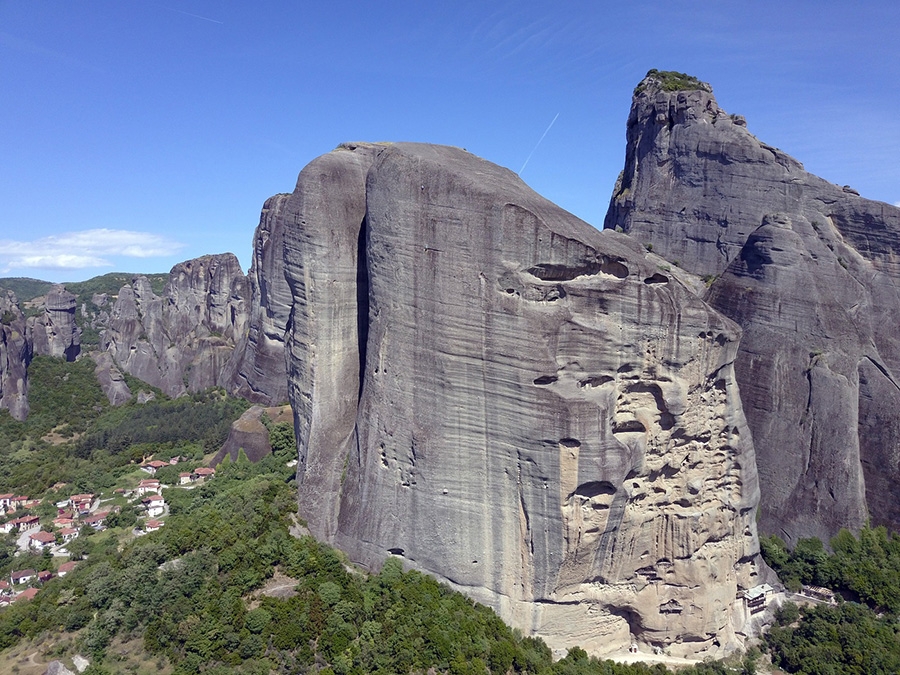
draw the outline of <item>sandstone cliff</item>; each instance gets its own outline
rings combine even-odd
[[[154,294],[146,277],[137,277],[132,284],[121,289],[101,338],[101,349],[108,352],[122,369],[173,396],[222,384],[222,377],[238,343],[247,332],[248,296],[247,281],[235,256],[228,254],[206,256],[174,266],[161,298]]]
[[[37,316],[27,319],[27,331],[34,355],[47,355],[73,362],[80,352],[81,329],[77,326],[75,317],[76,309],[76,296],[66,290],[64,286],[58,284],[46,294],[43,303],[43,312]]]
[[[375,567],[391,553],[497,608],[505,619],[558,647],[577,643],[598,652],[624,647],[633,639],[684,654],[733,648],[746,624],[737,592],[756,583],[758,568],[754,515],[758,494],[753,445],[743,415],[732,365],[741,331],[695,296],[638,244],[613,232],[599,232],[530,191],[514,174],[454,148],[411,144],[374,145],[345,145],[307,165],[285,205],[285,273],[294,300],[288,340],[290,388],[299,448],[300,506],[314,533],[342,547],[356,561]]]
[[[24,420],[28,413],[27,386],[27,365],[31,358],[31,346],[26,337],[26,321],[18,305],[15,295],[10,291],[0,291],[0,408],[9,410],[12,417],[18,420]]]
[[[285,365],[284,335],[291,308],[291,296],[283,271],[283,210],[289,195],[279,193],[265,202],[254,237],[253,259],[248,276],[250,300],[248,330],[237,345],[234,356],[223,375],[223,383],[231,393],[254,402],[268,405],[281,403],[287,400],[287,377]]]
[[[745,329],[735,367],[756,449],[761,491],[761,529],[794,539],[813,535],[828,540],[841,527],[858,528],[868,520],[900,529],[900,506],[894,497],[900,489],[900,339],[894,324],[900,310],[900,268],[896,252],[900,249],[900,209],[861,198],[853,189],[838,187],[806,172],[798,161],[756,139],[747,129],[745,120],[720,109],[709,86],[695,81],[679,91],[667,91],[667,74],[650,73],[636,89],[628,121],[625,169],[610,204],[606,228],[619,228],[664,257],[707,280],[706,300]]]

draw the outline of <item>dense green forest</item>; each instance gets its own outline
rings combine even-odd
[[[93,362],[85,358],[72,363],[42,355],[32,361],[29,371],[31,411],[25,423],[14,420],[6,410],[0,410],[0,491],[39,495],[57,482],[68,483],[68,493],[95,492],[112,485],[146,455],[156,452],[162,457],[177,455],[198,459],[220,447],[227,436],[231,424],[250,405],[245,401],[226,397],[222,390],[213,390],[172,400],[157,392],[157,399],[143,404],[132,402],[117,408],[110,406],[93,374]]]
[[[837,591],[837,605],[820,604],[810,607],[800,607],[788,602],[776,614],[776,622],[764,637],[773,663],[787,672],[808,675],[866,675],[874,673],[900,673],[900,572],[900,536],[890,533],[883,527],[864,527],[858,538],[844,529],[830,542],[833,553],[829,553],[821,541],[814,538],[800,540],[792,551],[777,536],[761,537],[763,556],[789,590],[798,591],[805,585],[821,586]]]

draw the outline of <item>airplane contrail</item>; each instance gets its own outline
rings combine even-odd
[[[532,156],[538,147],[544,139],[549,131],[559,116],[560,113],[557,113],[533,149],[526,159],[522,167],[518,173],[520,176]]]
[[[202,16],[178,9],[160,5],[161,6],[171,11],[179,13],[196,18],[207,21],[219,24],[224,25],[224,22],[207,17]]]

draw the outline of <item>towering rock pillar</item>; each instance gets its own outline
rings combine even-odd
[[[77,326],[75,318],[77,296],[67,291],[63,285],[53,287],[46,295],[43,314],[28,320],[28,328],[35,355],[47,355],[74,361],[80,352],[81,329]]]
[[[731,367],[740,330],[697,298],[638,244],[613,232],[600,232],[530,191],[516,175],[455,148],[410,144],[344,146],[306,166],[285,209],[285,264],[294,304],[289,341],[291,396],[299,441],[300,508],[314,533],[335,543],[357,561],[374,568],[392,554],[492,606],[517,627],[544,636],[554,648],[580,644],[599,653],[625,647],[634,639],[684,654],[729,649],[739,644],[744,624],[739,591],[757,583],[757,545],[754,516],[758,493],[754,454]]]
[[[18,306],[15,295],[10,291],[0,291],[0,408],[8,409],[13,418],[21,421],[25,419],[28,413],[27,386],[27,365],[31,358],[30,342],[26,339],[26,321]]]
[[[741,325],[744,332],[735,366],[756,448],[761,488],[761,529],[792,539],[815,535],[827,541],[842,527],[859,528],[868,520],[900,529],[900,405],[900,338],[895,321],[900,312],[900,208],[861,198],[852,188],[838,187],[806,172],[798,161],[753,137],[743,118],[723,112],[707,84],[680,74],[651,72],[636,88],[628,122],[625,168],[611,201],[605,227],[621,229],[676,265],[703,277],[708,287],[704,296],[715,308]]]

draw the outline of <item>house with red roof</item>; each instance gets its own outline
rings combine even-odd
[[[16,602],[20,600],[30,600],[34,598],[38,593],[40,589],[34,588],[28,588],[15,596],[12,602]]]
[[[38,579],[41,583],[48,581],[53,578],[53,574],[50,570],[45,570],[38,573]]]
[[[82,523],[90,526],[96,530],[101,530],[104,528],[106,519],[109,514],[109,510],[104,512],[99,512],[89,516],[87,516],[82,519]]]
[[[28,583],[35,579],[37,574],[34,569],[25,569],[27,570],[13,571],[10,575],[10,580],[13,585],[18,585]]]
[[[157,520],[148,520],[145,524],[143,528],[145,532],[151,532],[159,530],[164,524],[164,522]]]
[[[149,517],[154,518],[163,514],[165,510],[165,502],[163,497],[158,494],[148,496],[142,500],[142,504],[146,507],[147,511]]]
[[[143,470],[152,475],[155,474],[158,469],[169,466],[170,463],[159,460],[153,460],[140,466],[141,470]]]
[[[136,491],[139,496],[156,493],[159,492],[161,485],[159,480],[155,479],[143,479],[139,484]]]
[[[78,562],[76,561],[70,561],[62,564],[58,567],[57,572],[57,576],[61,578],[70,572],[77,566]]]
[[[63,543],[67,543],[78,537],[79,531],[77,528],[71,527],[65,527],[67,528],[62,528],[59,532],[61,536]]]
[[[29,539],[29,547],[36,550],[43,550],[55,544],[56,540],[55,535],[51,533],[43,531],[40,531],[31,535]]]

